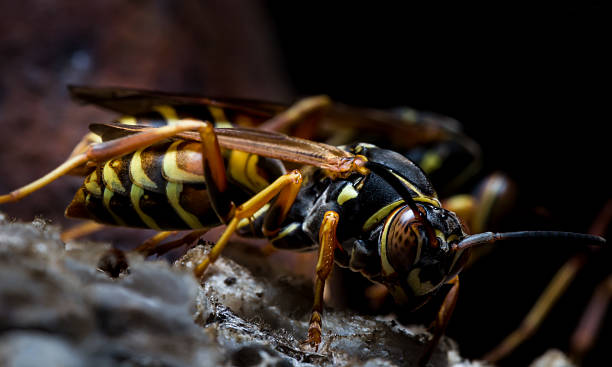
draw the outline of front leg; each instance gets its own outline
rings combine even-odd
[[[455,307],[458,295],[459,284],[459,280],[458,276],[456,276],[447,282],[451,287],[444,299],[439,310],[438,311],[436,319],[433,324],[433,336],[426,346],[419,359],[419,366],[426,366],[434,351],[434,350],[445,331]]]
[[[309,344],[317,350],[321,340],[323,301],[325,282],[331,272],[334,262],[334,249],[340,246],[337,240],[336,231],[340,217],[336,211],[327,211],[324,216],[319,232],[319,252],[318,261],[316,267],[316,274],[314,296],[314,300],[308,332],[308,339],[304,342]]]

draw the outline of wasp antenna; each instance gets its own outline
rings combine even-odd
[[[437,244],[435,232],[431,224],[418,208],[414,199],[413,199],[410,191],[392,171],[391,169],[382,164],[370,161],[365,161],[365,167],[378,175],[394,188],[399,195],[401,196],[417,218],[424,224],[431,244],[433,245]]]
[[[496,233],[490,232],[486,232],[467,236],[456,245],[456,249],[463,249],[487,245],[498,241],[521,240],[538,240],[548,242],[552,241],[573,244],[591,246],[601,246],[606,245],[607,241],[602,237],[593,235],[569,232],[549,231],[519,231],[517,232]]]

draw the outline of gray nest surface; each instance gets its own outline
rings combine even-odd
[[[31,224],[10,223],[0,216],[0,365],[5,366],[291,366],[411,366],[416,363],[427,337],[422,328],[403,326],[388,318],[367,317],[348,311],[325,310],[323,324],[323,341],[317,353],[302,347],[301,342],[306,337],[312,301],[312,289],[309,281],[287,274],[279,274],[263,255],[235,250],[232,258],[222,257],[210,267],[200,285],[188,269],[207,249],[203,246],[195,247],[171,266],[167,261],[148,261],[137,255],[128,254],[129,269],[114,279],[97,269],[101,258],[108,255],[110,245],[83,241],[64,244],[59,238],[58,230],[39,220]],[[474,366],[480,364],[461,360],[453,342],[444,337],[431,361],[430,366]]]

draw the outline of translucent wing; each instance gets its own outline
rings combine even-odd
[[[400,150],[420,145],[444,140],[458,133],[459,124],[456,120],[441,116],[419,112],[411,109],[383,110],[357,107],[334,103],[325,116],[323,123],[329,125],[332,130],[340,126],[353,129],[358,134],[362,136],[374,135],[384,137],[396,150]]]
[[[246,128],[230,128],[228,129],[215,129],[220,146],[225,148],[243,151],[267,157],[295,163],[310,165],[336,172],[346,172],[351,166],[354,156],[350,153],[333,146],[290,136],[279,133]],[[151,129],[151,127],[113,123],[95,124],[90,126],[91,131],[101,136],[104,141],[116,139],[131,134]],[[194,141],[200,141],[200,135],[194,131],[177,134],[178,138]]]

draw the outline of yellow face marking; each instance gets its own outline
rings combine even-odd
[[[405,202],[402,199],[387,205],[380,209],[376,212],[369,218],[366,221],[362,228],[363,231],[367,231],[371,229],[383,219],[394,209]]]
[[[125,226],[125,222],[111,210],[110,203],[111,200],[115,193],[107,188],[104,189],[103,198],[103,203],[108,212],[109,212],[117,224],[121,226]]]
[[[210,112],[215,120],[215,123],[226,122],[228,122],[228,120],[223,109],[219,107],[212,106],[208,106],[208,108]]]
[[[442,160],[440,156],[436,152],[428,151],[424,155],[419,165],[424,172],[430,173],[440,168],[442,164]]]
[[[347,184],[341,191],[339,195],[338,196],[337,201],[339,205],[343,205],[345,202],[358,196],[358,191],[351,184]]]
[[[119,118],[118,121],[120,124],[131,125],[136,125],[137,123],[136,117],[127,115]]]
[[[181,183],[168,182],[166,186],[166,194],[171,205],[184,222],[188,224],[191,228],[195,229],[204,227],[196,216],[186,211],[180,204],[180,198],[183,186],[183,184]]]
[[[143,212],[140,206],[140,201],[142,197],[147,195],[144,195],[144,190],[140,187],[135,184],[131,186],[130,198],[134,209],[145,224],[152,229],[161,230],[157,224],[154,219]]]
[[[130,166],[129,170],[131,179],[133,183],[137,185],[147,189],[153,191],[157,189],[157,184],[148,177],[145,171],[142,166],[141,154],[145,148],[139,150],[134,153],[132,158],[130,162]]]
[[[179,120],[176,111],[173,107],[166,105],[157,105],[159,106],[154,106],[153,109],[154,110],[161,114],[166,121],[168,125],[172,125],[177,123]]]
[[[205,182],[204,176],[196,174],[183,170],[178,167],[177,160],[177,148],[181,141],[179,140],[171,144],[163,158],[163,173],[164,177],[171,181],[178,182],[201,183]]]
[[[98,182],[98,175],[97,170],[94,170],[86,179],[84,184],[88,192],[93,194],[96,196],[101,196],[102,194],[102,189]]]
[[[410,286],[416,296],[424,295],[430,292],[435,288],[435,285],[430,282],[431,281],[423,282],[421,281],[419,275],[422,268],[414,268],[409,274],[407,280],[408,285]]]
[[[106,186],[111,188],[112,191],[123,194],[126,193],[126,189],[122,185],[121,181],[114,168],[118,168],[121,163],[117,160],[113,160],[105,163],[103,169],[103,180]]]
[[[457,239],[458,237],[458,235],[454,234],[450,235],[446,240],[446,242],[450,244],[451,243]]]

